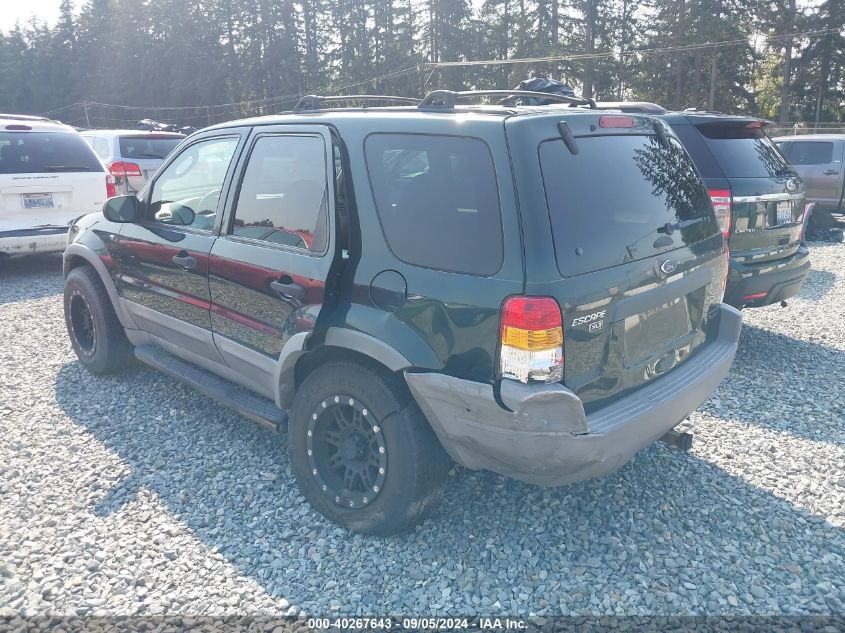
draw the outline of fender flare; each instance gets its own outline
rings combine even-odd
[[[108,294],[114,310],[122,326],[127,329],[139,329],[137,325],[123,305],[113,279],[100,258],[91,248],[77,242],[67,246],[63,256],[63,276],[65,280],[71,270],[68,265],[70,257],[75,256],[84,259],[97,273]]]
[[[354,330],[338,327],[329,327],[326,332],[324,343],[321,347],[332,347],[342,350],[351,350],[371,358],[392,371],[400,371],[412,366],[411,362],[402,354],[389,345],[370,335]],[[290,406],[295,389],[295,367],[300,358],[311,351],[306,348],[306,342],[311,332],[300,332],[291,337],[285,344],[280,354],[276,369],[275,382],[277,386],[276,405],[284,410]]]

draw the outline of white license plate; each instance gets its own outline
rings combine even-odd
[[[793,215],[793,207],[791,201],[778,202],[776,210],[777,216],[777,225],[790,224],[794,222]]]
[[[51,193],[44,193],[42,194],[21,194],[22,202],[24,208],[29,209],[54,208],[53,197]]]

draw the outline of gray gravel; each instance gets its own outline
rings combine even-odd
[[[486,473],[455,469],[439,514],[408,535],[387,540],[349,534],[310,511],[295,487],[283,440],[155,372],[140,369],[100,379],[79,368],[66,337],[61,309],[60,258],[29,257],[0,264],[0,614],[311,614],[578,614],[845,613],[845,245],[814,245],[812,251],[814,270],[802,294],[788,306],[747,311],[737,362],[725,384],[683,426],[695,434],[694,451],[685,455],[656,444],[610,478],[558,489],[541,489]]]

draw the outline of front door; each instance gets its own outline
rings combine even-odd
[[[251,139],[239,186],[235,188],[221,234],[212,247],[209,262],[209,283],[211,298],[211,321],[216,345],[226,362],[234,369],[248,376],[268,394],[273,392],[274,368],[284,344],[293,336],[301,332],[305,337],[313,328],[323,303],[324,289],[336,248],[333,237],[334,215],[334,168],[332,140],[327,128],[320,126],[267,126]]]
[[[183,148],[140,195],[143,201],[144,215],[140,222],[123,225],[116,249],[117,286],[128,310],[141,328],[162,340],[214,360],[221,360],[212,340],[209,310],[210,296],[208,285],[208,256],[215,238],[221,191],[227,184],[235,155],[244,133],[227,130],[218,136],[204,137]]]

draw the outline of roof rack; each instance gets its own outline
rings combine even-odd
[[[598,102],[597,107],[601,110],[618,110],[628,113],[657,114],[664,114],[668,112],[665,108],[655,103],[649,102]]]
[[[585,105],[593,109],[597,108],[594,100],[587,98],[535,91],[519,90],[470,90],[466,91],[436,90],[427,94],[425,98],[419,103],[418,108],[423,109],[454,109],[456,100],[462,98],[477,96],[504,96],[503,102],[512,97],[531,97],[558,101],[571,104],[572,106]],[[508,105],[516,105],[512,103]]]
[[[52,122],[53,120],[47,117],[42,116],[30,115],[10,114],[0,113],[0,119],[16,120],[25,121],[33,121]]]
[[[381,101],[410,104],[415,105],[419,104],[420,100],[416,98],[387,95],[377,95],[363,94],[359,95],[324,96],[316,95],[305,95],[298,100],[293,109],[294,112],[320,110],[322,102],[355,101],[360,101],[364,102],[375,101]]]

